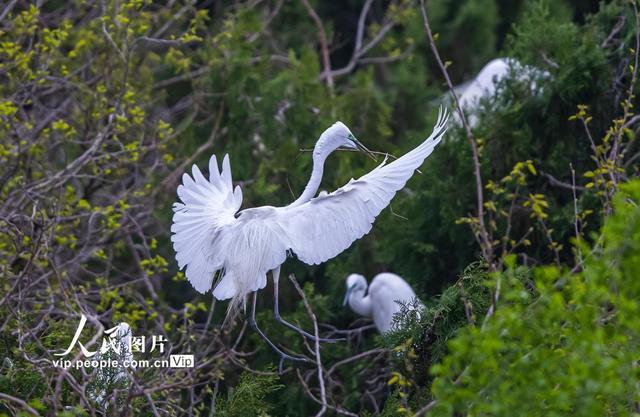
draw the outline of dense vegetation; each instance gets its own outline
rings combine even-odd
[[[637,140],[640,118],[635,113],[640,27],[636,1],[528,0],[434,0],[425,2],[410,0],[297,1],[77,0],[67,2],[9,0],[0,7],[0,415],[97,416],[107,415],[294,416],[324,412],[329,415],[494,415],[569,416],[634,415],[640,411],[638,354],[640,341],[640,188]],[[429,134],[441,103],[453,109],[445,79],[458,84],[473,77],[490,59],[507,55],[548,75],[523,81],[515,66],[493,96],[482,100],[474,130],[453,122],[442,144],[378,219],[372,232],[335,259],[314,268],[290,258],[283,266],[281,305],[285,318],[313,330],[313,310],[323,335],[347,337],[347,342],[322,345],[321,357],[296,334],[273,321],[270,285],[260,293],[258,324],[280,344],[322,364],[290,365],[279,376],[276,355],[238,318],[230,327],[221,326],[227,305],[195,292],[176,265],[170,240],[171,208],[181,176],[194,162],[203,168],[211,154],[229,153],[234,178],[243,188],[244,206],[286,204],[301,192],[311,169],[310,149],[321,132],[339,118],[371,149],[401,156]],[[195,354],[195,368],[139,368],[122,373],[85,368],[64,370],[53,363],[71,342],[82,314],[88,319],[80,340],[89,350],[97,350],[113,325],[128,322],[135,336],[147,336],[147,351],[135,357],[155,359],[171,354]],[[394,271],[408,280],[427,307],[418,315],[408,307],[397,317],[398,331],[379,336],[341,304],[345,277],[354,271],[371,278],[380,271]],[[375,167],[374,162],[356,153],[339,152],[329,158],[322,187],[330,191]],[[165,354],[149,351],[152,335],[167,339]]]

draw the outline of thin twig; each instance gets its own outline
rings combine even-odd
[[[498,275],[498,278],[496,282],[496,286],[492,299],[492,303],[488,310],[487,311],[484,322],[483,323],[483,327],[485,326],[484,325],[491,316],[495,313],[499,299],[500,295],[501,285],[501,279],[502,279],[501,275]]]
[[[623,14],[618,17],[618,20],[609,34],[605,40],[601,43],[600,47],[603,49],[608,47],[613,43],[613,39],[620,31],[624,26],[624,24],[626,20],[626,16]]]
[[[548,179],[551,186],[572,190],[571,191],[575,194],[575,190],[585,191],[587,187],[580,186],[576,186],[574,181],[574,184],[569,184],[565,182],[559,180],[550,174],[540,170],[540,175]]]
[[[166,177],[162,182],[163,189],[167,191],[175,188],[181,176],[189,165],[193,163],[198,157],[213,146],[218,136],[220,130],[220,126],[224,112],[224,100],[220,104],[213,127],[206,142],[199,146],[197,150],[188,158],[186,159],[168,175]]]
[[[432,401],[422,408],[417,412],[414,415],[414,417],[419,417],[424,415],[437,405],[437,401],[436,400],[432,400]]]
[[[578,212],[578,203],[576,194],[575,177],[575,171],[572,164],[570,163],[571,176],[572,180],[572,190],[574,210],[574,228],[576,240],[576,244],[575,247],[577,252],[578,264],[582,264],[582,254],[581,249],[579,244],[581,235],[580,228],[580,220]]]
[[[389,157],[395,160],[400,159],[391,153],[378,151],[369,150],[369,152],[375,155],[379,155],[384,156],[385,160]],[[337,151],[344,152],[361,152],[360,150],[356,149],[339,148],[335,150]],[[313,152],[313,149],[305,148],[301,148],[300,147],[299,152]],[[423,174],[422,170],[416,169],[416,173]]]
[[[4,9],[2,13],[0,15],[0,21],[2,21],[7,15],[7,14],[11,12],[17,2],[17,0],[12,0]]]
[[[316,415],[316,417],[320,417],[326,413],[328,404],[326,398],[326,392],[324,380],[322,364],[321,362],[319,329],[316,317],[308,302],[306,295],[297,282],[297,281],[292,273],[289,278],[297,291],[302,298],[307,313],[313,322],[315,339],[314,344],[314,350],[318,375],[318,379],[320,390],[320,399],[322,403],[322,408]]]
[[[312,393],[309,387],[300,373],[300,369],[296,369],[297,376],[304,390],[311,399],[318,404],[322,404],[320,400]],[[335,411],[339,414],[345,415],[351,417],[359,417],[358,415],[342,408],[327,404],[328,408]]]
[[[363,358],[371,355],[375,355],[390,351],[387,349],[379,348],[375,348],[370,350],[363,352],[339,361],[332,365],[327,372],[327,376],[331,374],[339,367],[346,364]]]
[[[109,42],[117,52],[119,56],[122,60],[123,62],[127,62],[127,60],[124,54],[120,48],[118,46],[107,29],[105,21],[103,19],[102,24],[102,30],[105,36]]]
[[[28,411],[30,413],[35,416],[40,416],[40,414],[32,407],[24,401],[21,399],[11,396],[11,395],[0,392],[0,400],[3,400],[12,402],[18,405],[24,410]]]
[[[478,225],[481,243],[481,249],[484,259],[493,271],[496,267],[493,258],[493,244],[486,227],[484,216],[484,202],[480,160],[476,140],[472,132],[452,83],[445,65],[442,60],[438,51],[429,22],[424,0],[420,0],[420,7],[423,19],[424,26],[432,52],[444,77],[450,92],[456,105],[456,109],[464,126],[466,134],[472,153],[472,158],[474,166],[474,172],[476,189]]]
[[[323,72],[325,75],[327,85],[331,92],[333,91],[334,85],[333,77],[331,74],[331,66],[327,36],[322,21],[315,11],[308,2],[308,0],[301,0],[309,15],[314,22],[318,31],[318,36],[320,44],[322,61],[323,63]]]

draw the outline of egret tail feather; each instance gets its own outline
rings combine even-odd
[[[238,317],[242,314],[246,316],[247,311],[247,295],[237,295],[230,299],[225,317],[222,324],[222,329],[227,331],[232,330],[235,325]]]

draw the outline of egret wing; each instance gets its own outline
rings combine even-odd
[[[226,154],[222,163],[222,172],[218,167],[216,156],[212,155],[209,164],[210,177],[208,181],[195,164],[192,168],[192,177],[185,173],[183,177],[183,184],[178,187],[177,192],[181,202],[174,203],[173,209],[174,213],[171,238],[180,270],[186,267],[186,276],[196,290],[203,293],[210,289],[215,272],[223,268],[225,251],[220,247],[225,240],[221,238],[224,230],[236,221],[235,216],[242,203],[242,193],[239,185],[233,190],[229,158]]]
[[[384,162],[379,166],[359,179],[350,182],[332,193],[316,197],[302,205],[282,208],[278,221],[285,232],[289,248],[306,264],[318,264],[334,257],[346,249],[355,241],[369,232],[375,219],[384,208],[388,206],[397,191],[403,187],[414,172],[430,154],[441,140],[445,132],[448,118],[446,112],[441,110],[432,134],[420,145],[400,158],[388,164]]]

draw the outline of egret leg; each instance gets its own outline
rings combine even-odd
[[[272,342],[262,331],[257,325],[255,318],[257,297],[257,292],[254,292],[253,296],[252,307],[252,311],[248,321],[249,325],[280,357],[278,371],[282,374],[284,360],[288,360],[302,362],[309,362],[308,358],[293,356],[288,354],[283,351]]]
[[[316,341],[316,336],[305,331],[292,324],[285,320],[281,318],[279,311],[279,282],[280,266],[272,270],[272,273],[274,285],[274,316],[276,321],[306,337],[313,341]],[[343,338],[332,339],[328,338],[318,338],[319,342],[332,343],[347,340]]]

